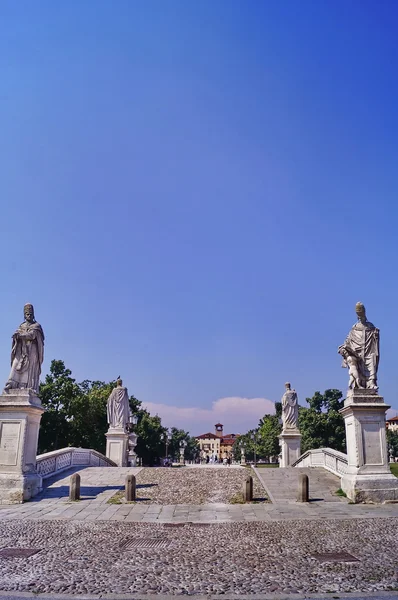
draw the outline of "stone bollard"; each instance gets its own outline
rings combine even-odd
[[[136,479],[134,475],[130,474],[126,476],[125,485],[125,497],[126,501],[131,502],[136,500]]]
[[[248,476],[243,484],[243,499],[245,502],[249,502],[253,500],[253,478],[250,476]]]
[[[70,501],[75,501],[80,500],[80,483],[81,479],[79,474],[75,472],[70,478],[70,484],[69,497]]]
[[[308,502],[309,500],[309,482],[308,475],[301,473],[299,475],[298,487],[298,491],[297,502]]]

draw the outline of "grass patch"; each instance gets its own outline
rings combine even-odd
[[[125,499],[125,492],[124,490],[120,490],[117,492],[111,497],[107,500],[107,504],[118,504],[116,505],[125,504],[135,504],[135,502],[127,502]]]
[[[346,493],[340,488],[334,493],[337,495],[343,497],[347,497]]]
[[[233,496],[230,498],[229,503],[232,504],[245,504],[245,502],[243,498],[243,494],[240,492],[238,493],[237,493]]]
[[[390,463],[390,470],[393,475],[397,477],[398,477],[398,463]]]

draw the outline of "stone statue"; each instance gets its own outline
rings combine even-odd
[[[113,428],[122,428],[124,431],[129,421],[130,410],[128,393],[127,388],[123,386],[123,381],[119,378],[117,380],[117,386],[112,391],[107,403],[107,417],[109,426]]]
[[[379,330],[371,323],[367,319],[364,305],[359,302],[356,305],[356,313],[358,318],[358,322],[354,324],[345,341],[338,349],[339,354],[343,357],[342,367],[349,367],[349,388],[357,388],[378,389],[377,380],[377,375],[379,360]]]
[[[41,325],[35,321],[34,312],[34,307],[30,304],[24,305],[24,314],[25,320],[18,328],[12,338],[11,363],[11,371],[3,392],[7,393],[12,389],[30,389],[36,393],[39,391],[39,381],[44,353],[44,334]]]
[[[283,432],[290,429],[293,430],[298,430],[298,397],[296,391],[291,389],[291,384],[286,382],[285,387],[285,392],[281,400],[282,404],[282,412]]]

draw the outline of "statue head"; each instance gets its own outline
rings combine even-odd
[[[359,320],[362,322],[365,322],[366,320],[366,312],[364,304],[358,301],[355,308],[358,319]]]
[[[35,321],[34,312],[34,308],[32,304],[28,303],[24,305],[24,315],[25,321],[27,321],[29,323],[34,323]]]
[[[117,387],[121,387],[123,384],[123,383],[119,375],[116,381],[116,383]]]
[[[290,390],[291,388],[291,384],[288,382],[286,382],[285,385],[286,390]]]

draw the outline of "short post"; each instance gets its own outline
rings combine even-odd
[[[70,478],[70,484],[69,497],[70,501],[76,501],[80,500],[80,483],[81,479],[79,474],[75,472]]]
[[[308,502],[309,500],[309,480],[308,475],[301,473],[299,475],[298,489],[297,502]]]
[[[243,484],[243,500],[246,502],[251,502],[253,499],[253,478],[250,476],[248,476]]]
[[[136,500],[136,479],[134,475],[130,474],[126,476],[125,485],[125,497],[126,501],[131,502]]]

